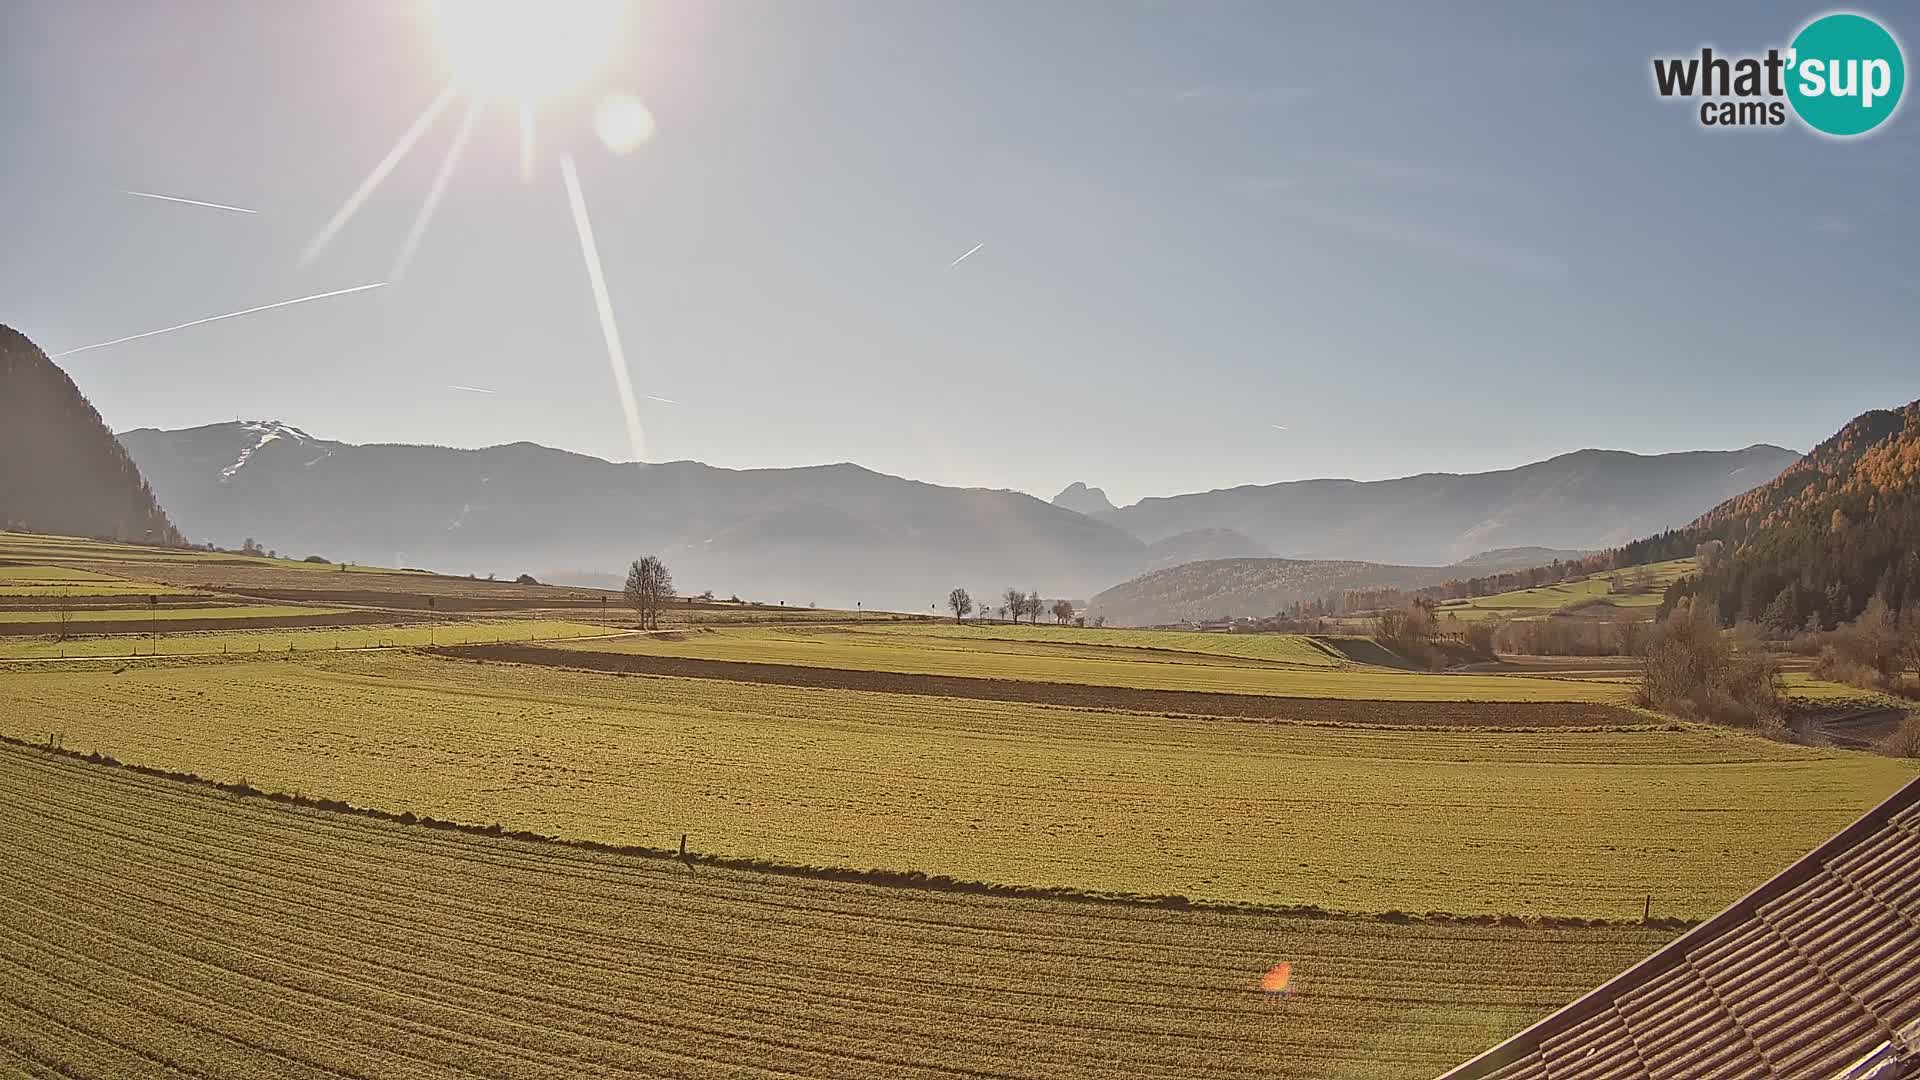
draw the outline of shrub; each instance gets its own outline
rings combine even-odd
[[[1375,636],[1382,646],[1412,662],[1434,669],[1445,666],[1445,656],[1432,645],[1439,632],[1438,624],[1431,603],[1417,600],[1402,607],[1383,610],[1375,619]]]
[[[302,562],[317,564],[332,564],[331,558],[316,554],[305,557]]]
[[[1817,648],[1818,657],[1812,672],[1818,677],[1859,687],[1896,693],[1910,692],[1913,686],[1903,671],[1920,661],[1920,613],[1910,610],[1904,618],[1898,617],[1880,597],[1873,598],[1859,618],[1822,634],[1802,634],[1795,642],[1799,650]]]
[[[1723,635],[1706,609],[1696,609],[1691,599],[1683,599],[1654,629],[1649,639],[1637,700],[1639,704],[1688,719],[1754,728],[1776,735],[1784,732],[1785,710],[1781,695],[1778,663],[1756,642]]]
[[[1908,758],[1920,758],[1920,714],[1909,713],[1903,720],[1897,729],[1885,737],[1880,744],[1880,751],[1890,756]]]
[[[1493,622],[1487,621],[1469,624],[1463,634],[1463,640],[1469,652],[1476,657],[1488,661],[1496,659],[1495,638],[1498,625]]]
[[[515,579],[515,583],[521,585],[538,585],[541,583],[530,574],[522,573]]]

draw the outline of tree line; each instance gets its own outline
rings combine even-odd
[[[1010,587],[1003,591],[998,612],[1001,619],[1010,618],[1015,624],[1025,615],[1034,623],[1044,613],[1050,612],[1056,618],[1056,624],[1064,624],[1075,619],[1075,609],[1071,601],[1063,599],[1055,600],[1049,608],[1036,589],[1026,592]],[[947,602],[948,609],[953,613],[956,622],[960,622],[976,610],[975,602],[967,589],[955,587],[950,593]],[[983,617],[990,617],[995,609],[980,606],[979,610]]]
[[[1876,411],[1859,417],[1768,484],[1725,503],[1688,526],[1623,546],[1616,555],[1623,564],[1653,561],[1712,546],[1719,547],[1695,575],[1670,585],[1661,613],[1667,615],[1689,600],[1724,626],[1749,621],[1779,634],[1830,631],[1861,616],[1876,598],[1891,611],[1902,612],[1920,604],[1920,400],[1901,409]]]

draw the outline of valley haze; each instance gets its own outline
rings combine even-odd
[[[843,463],[793,468],[726,469],[695,462],[617,463],[525,442],[478,449],[335,442],[280,421],[240,421],[179,430],[134,429],[118,437],[185,536],[232,546],[247,538],[286,553],[512,577],[522,573],[585,584],[614,585],[628,560],[652,551],[667,559],[683,592],[713,591],[774,603],[925,611],[958,585],[983,600],[1010,586],[1081,600],[1140,575],[1199,560],[1277,557],[1385,564],[1378,575],[1344,570],[1332,584],[1311,576],[1282,602],[1336,588],[1399,583],[1406,567],[1449,567],[1495,549],[1593,550],[1685,524],[1706,509],[1770,479],[1798,457],[1777,446],[1653,455],[1587,449],[1502,471],[1470,474],[1431,473],[1385,481],[1308,480],[1148,499],[1114,508],[1099,489],[1074,484],[1052,503],[1016,491],[938,486]]]

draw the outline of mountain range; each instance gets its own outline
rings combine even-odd
[[[886,475],[852,464],[736,471],[697,463],[618,464],[525,442],[476,450],[332,441],[274,420],[166,431],[137,428],[119,437],[189,537],[234,545],[246,537],[287,553],[597,584],[611,584],[628,561],[650,551],[666,558],[684,592],[705,589],[773,602],[924,610],[957,584],[988,597],[1011,585],[1079,599],[1142,575],[1208,560],[1336,555],[1324,574],[1290,568],[1288,594],[1458,576],[1460,560],[1503,544],[1587,549],[1671,527],[1752,484],[1769,479],[1796,456],[1774,447],[1649,457],[1616,451],[1583,451],[1497,474],[1433,474],[1381,482],[1309,481],[1148,500],[1116,509],[1098,488],[1071,487],[1054,504],[1013,491],[949,488]],[[1531,552],[1475,563],[1480,570],[1520,566]],[[1349,564],[1382,561],[1389,565],[1371,575]]]
[[[769,602],[924,609],[957,584],[990,596],[1009,584],[1047,588],[1058,596],[1095,588],[1140,571],[1147,546],[1118,528],[1017,492],[939,487],[844,464],[736,471],[693,462],[619,464],[523,442],[477,450],[405,445],[354,445],[320,438],[281,422],[235,422],[177,431],[133,430],[120,438],[192,537],[234,544],[247,537],[284,552],[379,563],[607,584],[638,556],[656,552],[669,563],[681,591],[714,590]]]
[[[70,377],[21,333],[0,324],[0,528],[103,537],[136,542],[177,543],[180,538],[135,465]]]
[[[1229,529],[1271,552],[1297,559],[1334,559],[1423,566],[1449,565],[1489,549],[1524,546],[1570,549],[1610,548],[1675,526],[1736,495],[1767,482],[1799,458],[1793,451],[1765,444],[1734,450],[1641,455],[1617,450],[1581,450],[1511,469],[1471,474],[1432,473],[1375,482],[1323,479],[1241,487],[1146,500],[1091,515],[1149,543],[1196,529]]]

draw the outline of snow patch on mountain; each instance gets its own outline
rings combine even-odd
[[[299,429],[278,421],[249,421],[241,424],[241,429],[255,436],[254,441],[243,449],[235,462],[222,470],[220,475],[223,483],[228,481],[243,468],[252,455],[269,443],[281,439],[289,439],[299,443],[307,443],[313,441],[311,436]]]

